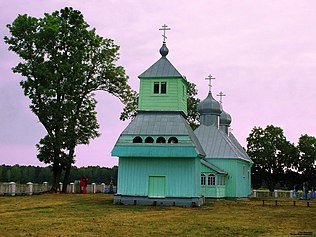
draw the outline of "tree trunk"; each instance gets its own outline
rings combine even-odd
[[[72,163],[74,156],[75,149],[76,148],[72,147],[69,152],[69,154],[66,165],[65,166],[65,173],[63,183],[64,184],[63,187],[62,192],[65,193],[67,192],[67,185],[69,181],[69,179]]]
[[[61,176],[62,171],[62,167],[60,166],[58,162],[54,162],[53,167],[53,172],[52,185],[51,192],[55,192],[56,193],[60,191],[60,187],[59,184]]]
[[[65,172],[63,182],[63,187],[61,191],[64,193],[68,192],[67,191],[67,185],[69,181],[70,172],[71,168],[71,163],[69,163],[65,168]]]

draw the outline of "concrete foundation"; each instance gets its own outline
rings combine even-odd
[[[114,198],[114,204],[133,205],[142,205],[163,206],[172,206],[193,207],[197,207],[202,205],[205,203],[205,199],[203,196],[186,198],[177,197],[155,198],[151,198],[144,196],[133,196],[119,195],[115,195]]]

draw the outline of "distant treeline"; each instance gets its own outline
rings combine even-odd
[[[0,182],[5,182],[28,183],[26,182],[39,183],[46,182],[51,183],[52,178],[52,174],[51,167],[27,166],[13,165],[15,166],[4,165],[0,165]],[[111,180],[116,187],[118,167],[114,166],[111,168],[95,166],[91,166],[78,168],[75,166],[71,168],[70,177],[70,182],[75,182],[73,181],[78,180],[82,177],[87,177],[89,180],[89,184],[94,183],[100,184],[101,183],[110,184]]]

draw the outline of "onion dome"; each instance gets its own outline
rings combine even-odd
[[[221,114],[220,115],[220,125],[223,126],[230,126],[232,120],[230,114],[229,114],[223,110]]]
[[[169,49],[167,47],[165,42],[163,42],[163,44],[161,48],[160,49],[160,54],[163,56],[161,57],[166,57],[169,52]]]
[[[215,115],[220,115],[222,112],[221,104],[213,98],[212,94],[213,93],[209,92],[208,96],[202,101],[198,104],[197,108],[198,112],[202,115],[206,114]]]

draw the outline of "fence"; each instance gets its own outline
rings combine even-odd
[[[285,190],[275,190],[272,192],[271,192],[268,190],[253,190],[253,195],[251,196],[258,198],[266,198],[270,197],[277,198],[295,198],[293,197],[296,195],[297,199],[298,198],[304,195],[302,191],[296,191],[295,195],[294,195],[294,191],[292,190],[289,191]]]
[[[7,195],[11,196],[20,195],[30,195],[37,194],[49,191],[50,187],[47,182],[45,182],[41,184],[34,184],[30,182],[26,184],[16,184],[15,182],[11,182],[9,183],[1,183],[0,186],[0,195]],[[92,184],[86,186],[87,193],[103,193],[116,192],[116,188],[114,185],[112,188],[108,185],[103,184],[98,184],[92,183]],[[75,181],[74,183],[71,183],[67,185],[66,192],[69,193],[80,193],[80,190],[79,181]],[[64,184],[60,183],[60,190],[62,190],[63,185]]]

